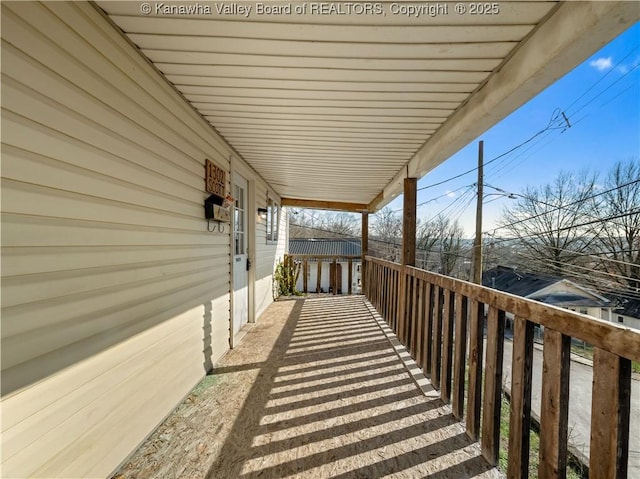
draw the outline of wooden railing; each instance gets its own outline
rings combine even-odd
[[[347,294],[353,294],[352,286],[353,280],[353,268],[354,260],[361,260],[361,255],[311,255],[287,254],[285,258],[292,258],[296,263],[300,265],[300,274],[303,278],[302,285],[302,292],[306,293],[310,292],[330,292],[337,294],[345,289],[341,282],[341,273],[339,265],[346,262],[348,271],[347,276]],[[322,264],[327,264],[331,265],[329,269],[329,287],[326,291],[321,287],[322,279]],[[311,264],[317,264],[315,281],[313,281],[309,285],[309,273]]]
[[[493,465],[497,464],[499,452],[505,313],[514,314],[513,354],[508,447],[508,478],[528,478],[534,331],[534,325],[544,326],[542,386],[540,425],[540,450],[538,478],[566,477],[570,353],[570,338],[576,338],[594,345],[593,378],[589,472],[591,478],[626,478],[629,447],[631,360],[640,362],[640,333],[613,324],[453,278],[367,256],[364,293],[394,331],[446,402],[451,402],[454,417],[466,421],[467,434],[480,442],[483,456]],[[486,318],[486,350],[484,352],[485,306],[489,308]],[[465,386],[465,371],[468,366],[468,382]],[[464,410],[465,392],[467,399],[465,417]]]

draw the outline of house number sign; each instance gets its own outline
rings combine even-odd
[[[205,163],[206,175],[206,191],[220,197],[224,198],[226,194],[226,171],[220,168],[211,161],[207,159]]]

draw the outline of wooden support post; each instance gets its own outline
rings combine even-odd
[[[441,397],[444,402],[449,402],[451,395],[452,371],[453,345],[454,308],[455,294],[448,289],[444,291],[444,305],[443,328],[443,345],[441,375]]]
[[[502,375],[504,340],[505,318],[505,312],[492,307],[489,311],[487,329],[487,343],[483,405],[482,432],[481,448],[483,455],[488,462],[494,466],[498,463],[500,440],[500,415],[501,409]]]
[[[332,264],[333,268],[333,275],[331,275],[331,270],[330,273],[330,283],[333,282],[333,295],[337,295],[338,283],[338,270],[337,261],[334,257]]]
[[[562,477],[566,477],[567,453],[567,436],[569,391],[570,351],[570,337],[547,327],[544,332],[542,389],[541,396],[542,400],[541,409],[540,432],[540,455],[538,475],[539,479],[546,479]]]
[[[397,326],[396,333],[401,342],[406,345],[407,339],[407,304],[408,296],[407,277],[405,266],[414,266],[416,254],[416,222],[417,178],[404,178],[403,212],[402,246],[401,263],[402,266],[399,279],[399,291],[397,313]]]
[[[453,386],[452,397],[452,409],[453,415],[461,421],[464,413],[465,370],[466,366],[467,335],[467,325],[468,321],[467,306],[467,298],[461,294],[456,294],[455,305],[455,337],[454,360]]]
[[[303,292],[306,294],[308,291],[308,267],[309,269],[308,259],[305,258],[303,261]]]
[[[507,477],[517,479],[527,479],[529,475],[529,457],[531,410],[532,376],[533,352],[534,323],[519,317],[514,317],[514,329],[512,363],[512,370],[508,459],[508,466]]]
[[[320,293],[321,291],[321,286],[322,266],[322,261],[318,259],[317,264],[317,284],[316,293]]]
[[[480,427],[481,401],[481,396],[483,352],[484,343],[483,339],[484,333],[484,305],[473,299],[471,305],[470,323],[469,358],[469,383],[466,422],[467,434],[474,440],[478,439]]]
[[[352,293],[352,286],[353,274],[352,270],[353,266],[353,261],[350,257],[348,260],[348,294],[351,295]]]
[[[402,248],[402,266],[406,265],[415,266],[416,250],[416,218],[417,178],[405,178],[404,183],[403,215]]]
[[[627,477],[629,442],[630,397],[631,381],[631,364],[629,360],[599,348],[595,348],[593,362],[593,378],[589,475],[593,479],[610,478],[621,479]]]
[[[361,234],[361,238],[362,242],[361,247],[361,291],[365,294],[369,294],[367,289],[369,285],[367,284],[368,278],[366,274],[368,266],[366,262],[366,257],[368,254],[368,229],[369,231],[368,222],[368,212],[362,212]]]

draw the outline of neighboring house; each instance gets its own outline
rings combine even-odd
[[[610,300],[587,288],[567,279],[540,274],[520,272],[513,268],[499,266],[483,273],[483,285],[491,288],[548,304],[564,308],[600,319],[611,321],[613,314],[614,306]]]
[[[338,294],[348,294],[348,277],[349,257],[351,257],[352,277],[351,291],[359,294],[361,286],[361,259],[352,257],[361,257],[361,239],[309,238],[307,239],[289,239],[289,254],[296,256],[308,258],[307,284],[309,292],[333,292],[335,287]],[[303,269],[301,268],[296,287],[299,291],[303,291]],[[320,291],[317,291],[318,265],[321,262],[320,281]],[[337,285],[335,284],[334,268],[337,268]],[[336,258],[335,267],[332,261]]]
[[[619,298],[619,303],[618,307],[614,309],[611,320],[622,325],[637,329],[640,329],[640,300],[634,299]]]

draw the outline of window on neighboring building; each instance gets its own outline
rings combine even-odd
[[[278,235],[279,217],[280,207],[273,199],[269,198],[267,204],[266,234],[266,238],[267,242],[278,242]]]
[[[623,316],[618,316],[618,323],[624,323],[624,319]]]

